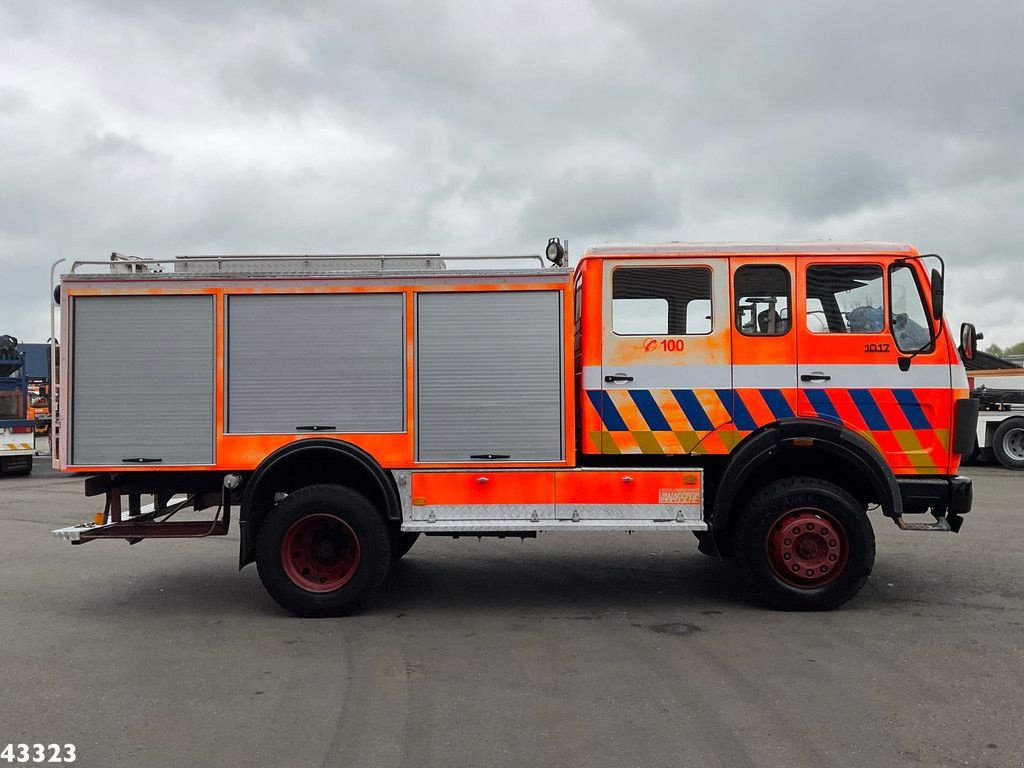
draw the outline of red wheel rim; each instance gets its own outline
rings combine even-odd
[[[812,589],[821,587],[835,580],[843,570],[849,558],[849,548],[845,530],[828,512],[814,508],[799,508],[780,515],[770,529],[766,542],[766,552],[769,564],[777,577],[789,586],[801,589]]]
[[[328,514],[315,514],[306,516],[292,524],[283,537],[281,547],[281,556],[283,568],[291,581],[304,590],[319,593],[334,591],[349,582],[355,573],[361,560],[361,552],[359,540],[351,526],[336,516]]]

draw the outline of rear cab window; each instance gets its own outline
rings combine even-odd
[[[711,270],[705,267],[617,267],[612,274],[612,332],[619,336],[706,335],[712,333],[712,316],[711,295],[712,287]]]

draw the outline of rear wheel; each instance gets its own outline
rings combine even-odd
[[[19,456],[14,458],[0,459],[0,474],[5,474],[13,476],[26,476],[31,474],[33,467],[33,456]]]
[[[289,495],[276,505],[260,529],[256,550],[257,569],[264,586],[279,605],[296,615],[313,617],[346,615],[358,609],[378,590],[386,575],[391,559],[391,549],[387,528],[373,505],[362,495],[345,487],[333,485],[317,485],[301,489]]]
[[[1011,418],[1002,422],[995,432],[992,447],[997,460],[1005,467],[1012,469],[1024,469],[1024,418]]]
[[[736,521],[734,540],[735,562],[741,581],[754,599],[771,608],[783,610],[829,610],[840,606],[856,595],[867,579],[874,562],[875,544],[872,528],[862,505],[845,490],[831,483],[814,478],[792,478],[774,482],[766,486],[754,496]]]

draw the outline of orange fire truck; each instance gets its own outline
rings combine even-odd
[[[942,317],[943,273],[909,245],[876,243],[672,244],[591,248],[570,271],[562,243],[552,237],[546,253],[553,265],[514,269],[440,256],[182,257],[164,262],[122,257],[74,264],[55,290],[62,337],[55,468],[85,476],[85,493],[106,498],[94,521],[54,532],[71,542],[224,535],[234,512],[241,530],[240,567],[254,562],[265,587],[282,607],[301,616],[343,615],[364,604],[419,535],[533,537],[540,531],[693,531],[703,552],[734,560],[740,581],[755,600],[774,609],[834,609],[856,595],[871,571],[876,549],[867,510],[873,504],[903,530],[958,531],[972,500],[970,480],[956,475],[961,455],[973,449],[977,415],[960,358],[974,353],[973,327],[963,326],[958,346]],[[283,397],[283,373],[303,384]],[[184,519],[203,509],[217,510],[203,520]]]

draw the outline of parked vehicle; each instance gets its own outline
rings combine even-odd
[[[35,422],[27,417],[28,384],[24,369],[24,356],[17,348],[17,339],[9,335],[1,335],[0,340],[0,474],[30,474],[33,467]]]
[[[46,384],[29,384],[27,417],[33,421],[35,426],[35,434],[42,436],[48,435],[50,431],[50,400]]]
[[[539,531],[693,531],[703,552],[734,560],[741,581],[756,600],[772,608],[812,610],[837,608],[857,593],[872,570],[876,544],[866,508],[874,504],[903,530],[958,531],[971,505],[971,480],[957,475],[960,455],[973,447],[977,412],[956,345],[942,320],[943,274],[909,245],[865,243],[643,245],[591,248],[571,271],[561,241],[548,243],[549,268],[497,269],[433,255],[394,257],[190,257],[160,262],[112,256],[111,262],[78,262],[62,277],[57,469],[86,476],[85,493],[106,498],[96,521],[54,532],[71,541],[222,535],[236,509],[240,530],[240,567],[252,562],[276,602],[298,615],[348,614],[374,596],[389,568],[422,535],[535,537]],[[200,522],[174,516],[186,508],[217,510]],[[963,326],[963,354],[974,354],[973,328]],[[283,373],[303,384],[283,396]]]
[[[980,407],[974,456],[984,459],[995,459],[1006,468],[1018,470],[1024,469],[1024,368],[1014,369],[999,369],[988,371],[971,371],[969,378],[972,397],[978,400]]]

